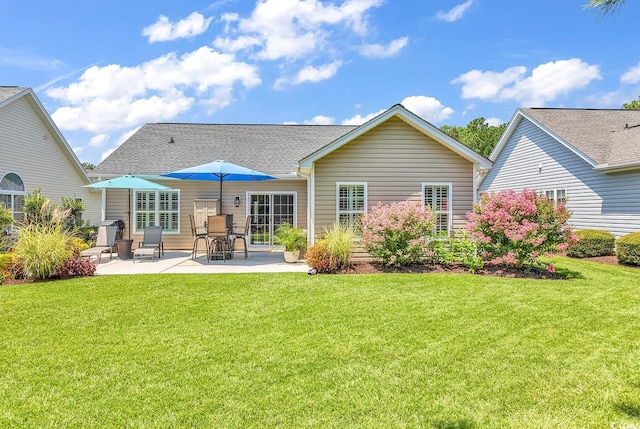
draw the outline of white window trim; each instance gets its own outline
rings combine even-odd
[[[268,194],[271,198],[274,194],[283,195],[293,195],[293,212],[294,219],[293,226],[298,228],[298,192],[289,190],[285,191],[275,191],[246,191],[245,196],[245,217],[242,224],[244,228],[244,222],[251,213],[251,208],[249,203],[252,195],[261,195]],[[272,245],[268,244],[249,244],[249,238],[247,238],[248,249],[263,249]]]
[[[132,222],[134,226],[133,233],[136,234],[142,234],[144,231],[137,229],[137,215],[138,211],[136,207],[137,196],[138,192],[142,192],[146,193],[151,192],[155,192],[156,196],[155,222],[155,226],[159,226],[160,217],[159,202],[159,192],[177,192],[178,196],[178,207],[177,211],[178,215],[178,229],[173,231],[169,230],[163,230],[163,234],[174,235],[180,234],[181,214],[181,196],[180,189],[154,190],[147,189],[149,190],[140,189],[134,191],[132,205],[133,203],[133,213]]]
[[[7,195],[11,195],[11,206],[7,208],[9,208],[11,215],[11,217],[15,219],[15,215],[16,211],[15,208],[15,196],[21,196],[26,197],[27,194],[26,190],[26,186],[23,177],[15,171],[6,171],[0,178],[1,181],[5,176],[9,174],[13,174],[20,178],[22,182],[24,189],[23,191],[18,191],[6,190],[0,189],[0,194]],[[22,212],[24,217],[24,206]],[[10,227],[12,230],[13,226]]]
[[[549,200],[554,202],[555,203],[559,202],[558,201],[558,192],[563,190],[564,194],[564,201],[566,202],[568,198],[568,196],[567,198],[568,193],[566,188],[558,188],[556,189],[545,190],[543,195]],[[547,195],[547,193],[552,193],[552,197],[550,199]]]
[[[422,182],[421,191],[421,199],[423,207],[425,207],[425,197],[426,199],[425,190],[426,187],[441,186],[447,186],[449,189],[447,201],[447,205],[448,209],[446,214],[448,214],[447,230],[447,234],[450,235],[452,230],[453,216],[453,206],[452,202],[453,198],[453,182]],[[438,211],[441,213],[445,213],[444,211]],[[434,211],[434,213],[438,213],[438,212]]]
[[[340,206],[340,186],[364,186],[364,209],[362,213],[365,216],[368,212],[368,182],[336,182],[336,198],[335,202],[336,206],[336,215],[335,219],[337,224],[341,223],[340,222],[340,213],[341,215]],[[353,211],[347,211],[343,213],[360,213],[360,211],[357,212]]]

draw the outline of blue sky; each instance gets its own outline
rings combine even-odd
[[[219,1],[113,0],[107,2],[34,0],[4,2],[0,19],[0,84],[32,87],[80,159],[97,164],[146,122],[358,124],[399,102],[435,125],[464,125],[480,115],[494,124],[508,121],[517,107],[561,107],[616,108],[640,96],[640,47],[637,32],[640,2],[628,1],[617,13],[603,17],[582,7],[586,0],[540,0],[533,2],[506,0],[401,1],[381,0],[223,0]]]

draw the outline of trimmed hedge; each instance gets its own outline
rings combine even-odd
[[[615,246],[615,236],[610,232],[603,230],[581,230],[574,233],[578,237],[578,241],[567,249],[567,256],[577,258],[581,258],[613,255]]]
[[[616,254],[619,262],[626,264],[640,265],[640,232],[624,235],[616,241]]]

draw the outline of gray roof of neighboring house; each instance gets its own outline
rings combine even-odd
[[[258,125],[226,124],[172,123],[151,123],[145,125],[127,140],[93,170],[92,175],[105,174],[122,174],[157,175],[209,162],[220,159],[273,175],[284,175],[294,173],[299,160],[352,130],[356,126],[320,125]]]
[[[0,86],[0,103],[1,103],[18,94],[22,92],[27,89],[26,87],[8,86]]]
[[[610,166],[640,162],[640,110],[584,109],[526,108],[522,111],[596,162],[603,166]]]

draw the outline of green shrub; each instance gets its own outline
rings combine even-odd
[[[20,226],[16,229],[18,238],[14,250],[16,259],[22,263],[27,276],[36,279],[46,279],[54,276],[56,272],[73,253],[69,244],[71,238],[70,234],[64,227],[63,223],[57,222],[53,219],[51,223],[36,222]]]
[[[467,268],[470,272],[474,273],[479,269],[483,267],[484,263],[477,250],[477,244],[470,238],[464,229],[451,238],[445,232],[428,241],[425,252],[426,262],[443,265],[460,264]]]
[[[0,253],[0,272],[6,270],[13,261],[13,255],[10,253]]]
[[[582,230],[575,233],[578,239],[576,243],[571,245],[567,250],[567,256],[577,258],[614,255],[615,240],[615,236],[610,232],[603,230]]]
[[[1,203],[0,205],[0,234],[7,228],[13,224],[14,220],[11,215],[11,211],[9,208],[5,208]]]
[[[620,263],[640,265],[640,232],[636,232],[620,237],[616,242],[616,252],[617,258]]]
[[[284,246],[286,251],[304,250],[307,246],[307,242],[306,235],[303,229],[295,227],[286,221],[278,226],[274,233],[273,239],[275,243]]]
[[[341,225],[335,224],[330,228],[325,229],[323,233],[324,239],[327,243],[327,251],[332,261],[332,264],[338,269],[347,268],[350,264],[350,259],[354,240],[356,237],[356,232],[354,227],[349,225]]]
[[[305,254],[306,263],[311,268],[317,271],[317,273],[332,273],[336,271],[336,268],[333,263],[328,251],[328,242],[325,240],[320,240],[309,248]]]

